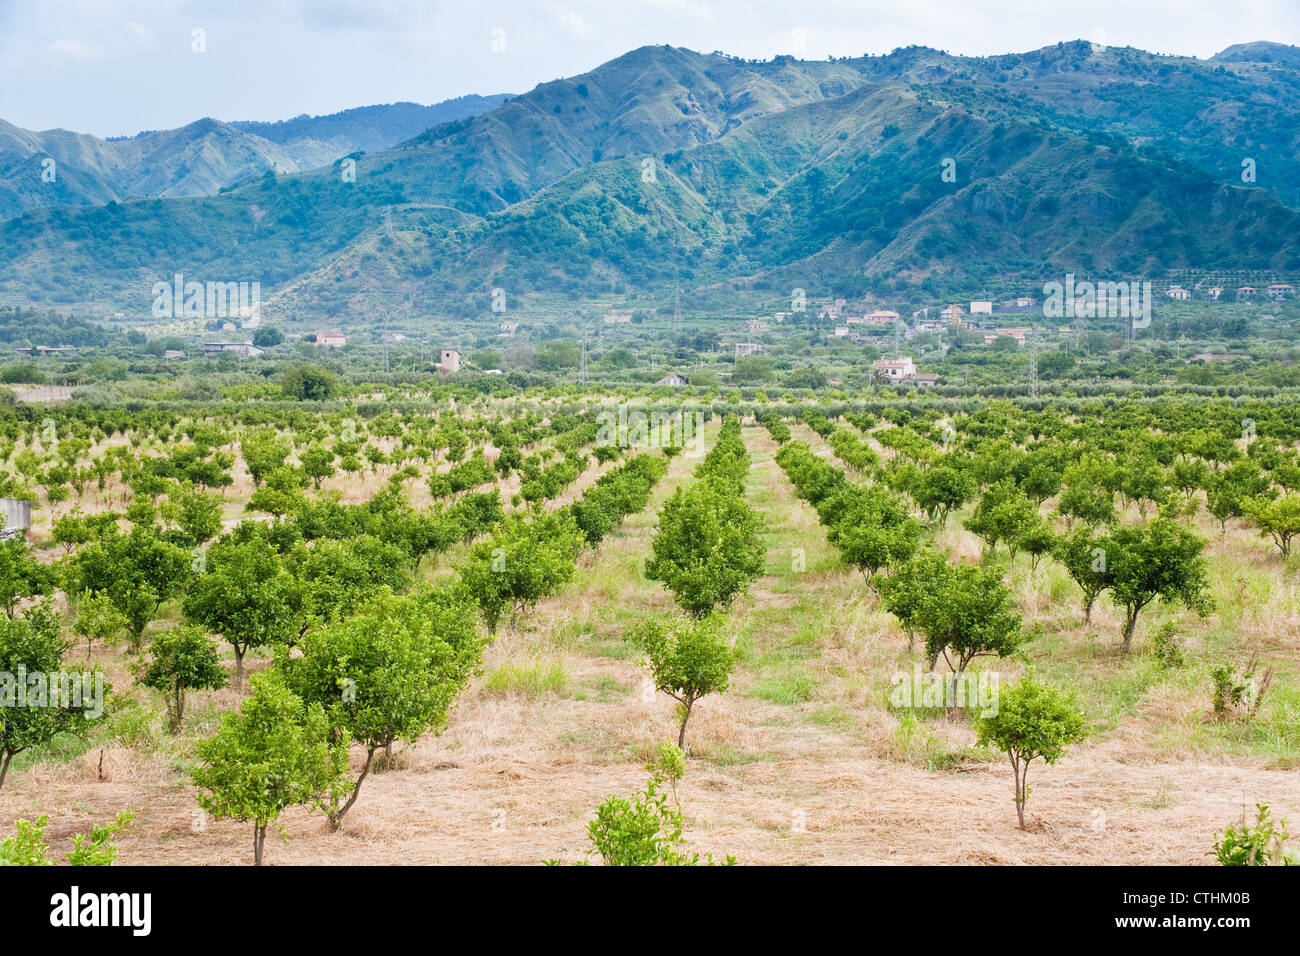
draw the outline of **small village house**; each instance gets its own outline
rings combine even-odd
[[[212,356],[224,353],[234,353],[242,357],[255,357],[263,354],[263,349],[255,346],[251,342],[217,342],[204,344],[203,348],[205,356]]]
[[[882,378],[892,382],[908,380],[915,377],[918,372],[911,356],[894,359],[878,359],[873,362],[875,368]]]
[[[991,345],[999,338],[1006,337],[1015,340],[1018,346],[1024,346],[1028,332],[1027,328],[998,328],[985,335],[984,339],[986,345]]]

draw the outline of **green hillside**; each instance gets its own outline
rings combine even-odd
[[[396,298],[425,313],[467,309],[498,285],[517,295],[559,292],[581,297],[685,283],[854,290],[1073,272],[1146,278],[1211,267],[1291,274],[1300,269],[1300,216],[1292,184],[1299,181],[1300,75],[1280,47],[1249,45],[1269,62],[1243,59],[1241,51],[1203,62],[1074,42],[1020,55],[965,59],[918,47],[885,56],[824,62],[754,62],[666,47],[641,47],[582,76],[546,83],[479,116],[435,126],[403,144],[357,158],[355,182],[337,164],[301,174],[264,176],[210,198],[136,200],[90,209],[35,209],[0,226],[0,300],[147,313],[153,283],[179,272],[199,281],[260,281],[272,316],[306,321],[345,309],[355,318],[377,317]],[[1253,159],[1259,178],[1243,182],[1242,158]]]

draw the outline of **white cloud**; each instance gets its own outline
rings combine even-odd
[[[70,36],[64,36],[56,39],[46,46],[46,50],[54,56],[70,59],[87,61],[101,59],[108,53],[102,45],[89,43],[78,38]]]

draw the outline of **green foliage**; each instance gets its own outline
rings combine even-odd
[[[937,465],[922,471],[909,489],[918,506],[942,526],[951,512],[960,508],[975,496],[977,486],[973,478],[963,470],[951,465]]]
[[[219,496],[202,492],[191,485],[179,485],[169,493],[169,503],[164,509],[164,515],[176,523],[182,536],[179,542],[183,547],[194,548],[202,545],[219,534],[222,528],[222,500]]]
[[[940,656],[944,657],[956,677],[960,677],[976,657],[992,655],[1003,657],[1013,654],[1024,640],[1019,616],[1014,612],[1014,600],[997,567],[953,565],[932,552],[923,552],[911,561],[904,563],[895,574],[881,582],[880,591],[883,603],[910,631],[914,629],[925,635],[926,651],[932,668]]]
[[[0,618],[0,788],[4,782],[13,758],[21,753],[50,745],[62,734],[83,735],[103,714],[95,694],[97,678],[105,698],[111,689],[102,676],[85,670],[63,673],[64,656],[72,644],[59,637],[59,620],[46,602],[30,609],[24,617]],[[39,692],[34,687],[26,687],[26,706],[17,706],[17,675],[44,675],[39,698],[32,696]],[[55,684],[59,694],[55,700]]]
[[[34,821],[19,819],[15,822],[16,834],[0,843],[0,866],[53,866],[55,862],[46,858],[49,849],[44,839],[44,834],[49,818],[43,814]],[[117,858],[117,848],[109,839],[129,825],[135,814],[130,811],[118,812],[115,822],[94,826],[89,834],[78,834],[72,837],[73,849],[64,856],[68,864],[74,866],[111,866]]]
[[[1192,531],[1168,518],[1158,518],[1144,524],[1119,526],[1102,542],[1113,603],[1126,611],[1123,646],[1125,651],[1129,651],[1139,612],[1157,597],[1166,602],[1180,602],[1203,617],[1211,609],[1203,550],[1206,543]]]
[[[481,610],[490,630],[495,631],[500,619],[508,610],[517,616],[545,597],[558,592],[571,578],[574,572],[574,562],[583,545],[584,536],[568,512],[550,512],[531,516],[509,515],[489,539],[476,543],[459,571],[460,577]]]
[[[680,725],[677,746],[684,749],[687,724],[694,705],[701,698],[713,693],[723,693],[727,689],[737,657],[733,639],[723,632],[723,619],[718,613],[696,618],[678,618],[665,622],[650,620],[630,632],[627,639],[645,656],[644,662],[650,669],[657,689],[678,701]]]
[[[684,818],[675,801],[670,804],[670,794],[665,786],[673,789],[685,770],[684,756],[679,749],[665,744],[656,762],[648,767],[651,775],[645,788],[631,798],[611,797],[597,808],[595,819],[588,825],[588,834],[592,847],[591,854],[598,855],[605,866],[682,866],[715,865],[711,853],[702,860],[699,854],[685,850],[683,834]],[[730,866],[736,864],[735,858],[727,855],[719,865]],[[555,866],[558,861],[547,861]]]
[[[186,550],[165,539],[153,528],[135,527],[125,534],[111,531],[85,547],[77,554],[74,569],[77,590],[100,592],[106,595],[126,620],[133,650],[139,650],[144,630],[157,613],[162,602],[179,594],[185,587],[190,576],[191,556]]]
[[[347,795],[332,793],[328,819],[336,830],[356,800],[377,752],[402,739],[413,743],[426,732],[437,732],[446,724],[453,702],[478,665],[483,644],[473,625],[470,595],[456,589],[420,600],[381,593],[341,621],[306,634],[299,646],[301,656],[287,657],[281,662],[288,687],[306,703],[323,707],[338,738],[359,743],[367,754],[360,774]]]
[[[293,640],[302,624],[300,585],[273,546],[261,537],[245,541],[221,540],[208,550],[203,570],[196,575],[192,586],[183,601],[184,614],[188,620],[222,636],[231,646],[235,654],[237,679],[242,680],[244,656],[250,651]]]
[[[319,804],[336,786],[346,767],[347,743],[331,733],[330,720],[319,701],[306,706],[286,685],[280,674],[270,671],[252,677],[252,695],[245,699],[238,713],[225,713],[216,735],[199,743],[196,750],[200,763],[190,774],[199,791],[197,799],[200,806],[215,817],[252,822],[254,831],[254,863],[261,866],[266,829],[289,806],[308,803]]]
[[[1105,538],[1089,527],[1085,526],[1077,529],[1071,534],[1058,537],[1053,546],[1052,553],[1083,592],[1085,621],[1090,622],[1092,610],[1097,599],[1112,583],[1106,559]]]
[[[1269,865],[1300,866],[1300,851],[1286,845],[1289,838],[1285,819],[1273,822],[1268,805],[1256,804],[1257,815],[1254,824],[1247,822],[1244,812],[1239,824],[1229,825],[1216,841],[1212,852],[1218,863],[1224,866],[1262,866]]]
[[[1278,549],[1281,556],[1286,559],[1291,553],[1292,539],[1300,533],[1300,495],[1287,494],[1275,500],[1263,499],[1248,499],[1242,503],[1242,511],[1259,525],[1261,535],[1271,538]]]
[[[334,374],[309,362],[287,368],[281,376],[280,383],[285,397],[301,401],[324,401],[334,397],[339,392],[339,383]]]
[[[52,595],[56,580],[50,568],[36,560],[24,540],[16,538],[0,542],[0,604],[9,618],[13,617],[18,603],[28,597]]]
[[[741,488],[748,469],[748,456],[739,435],[739,424],[733,419],[721,431],[718,441],[697,470],[698,480],[685,488],[678,488],[662,508],[646,569],[647,578],[662,582],[673,594],[679,606],[696,616],[703,616],[719,606],[727,607],[765,570],[764,550],[758,536],[765,530],[761,517],[741,498]]]
[[[1086,737],[1087,729],[1083,714],[1071,700],[1058,689],[1039,683],[1029,674],[1011,687],[1000,691],[995,713],[977,715],[975,725],[980,745],[990,745],[1007,754],[1016,777],[1015,801],[1020,827],[1025,827],[1024,808],[1031,791],[1026,782],[1029,764],[1040,757],[1045,763],[1055,764],[1069,746]]]
[[[283,334],[276,326],[260,326],[253,331],[252,344],[257,347],[264,349],[271,348],[282,343],[285,339]]]
[[[990,551],[1002,544],[1007,546],[1013,559],[1016,553],[1027,540],[1033,540],[1044,525],[1035,503],[1010,480],[1003,480],[993,485],[984,492],[965,525],[967,529],[983,540]]]
[[[191,626],[181,626],[161,632],[154,636],[149,646],[150,660],[141,677],[141,683],[163,693],[167,704],[170,727],[173,733],[179,729],[184,719],[185,694],[192,689],[218,689],[227,685],[228,677],[218,658],[216,645],[202,629]]]
[[[639,512],[646,507],[653,487],[667,471],[667,462],[663,457],[649,453],[642,453],[602,476],[569,510],[589,545],[596,545],[627,515]]]
[[[1167,621],[1151,635],[1151,653],[1163,668],[1173,669],[1183,666],[1186,659],[1185,654],[1177,639],[1177,630],[1173,622]]]
[[[330,450],[320,445],[312,445],[301,452],[299,456],[303,474],[313,481],[315,487],[319,489],[323,480],[334,475],[336,470],[334,466],[335,454]]]
[[[74,634],[87,640],[87,658],[89,659],[93,644],[96,640],[110,644],[127,628],[127,619],[117,608],[109,596],[102,592],[85,591],[78,597],[75,605],[76,613],[72,629]]]
[[[111,837],[129,825],[134,817],[134,811],[123,811],[118,813],[114,822],[93,827],[90,834],[79,834],[72,837],[73,849],[65,856],[68,864],[74,866],[110,866],[116,861],[118,853],[117,847],[110,841]]]

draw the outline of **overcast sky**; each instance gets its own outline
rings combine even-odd
[[[760,59],[790,52],[805,58],[885,53],[898,46],[921,44],[963,54],[1016,53],[1075,38],[1205,58],[1233,43],[1263,39],[1300,45],[1300,0],[772,0],[169,0],[0,0],[0,118],[29,129],[65,128],[104,136],[180,126],[199,118],[272,120],[402,100],[431,103],[469,93],[524,92],[541,82],[580,73],[639,45],[663,43]]]

